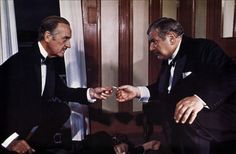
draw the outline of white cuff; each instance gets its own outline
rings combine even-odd
[[[5,140],[1,145],[6,148],[11,144],[13,140],[17,139],[19,135],[15,132],[16,133],[14,133]]]
[[[210,109],[208,105],[207,107],[207,105],[200,97],[195,94],[193,95],[196,96],[200,101],[202,103],[204,108]]]
[[[87,91],[86,95],[87,93],[87,99],[90,103],[94,103],[96,100],[97,99],[92,99],[89,93],[89,90],[92,88],[88,88]]]
[[[139,101],[143,103],[143,104],[148,103],[150,97],[150,93],[147,87],[143,86],[137,86],[138,90],[139,88],[140,93],[140,97]]]

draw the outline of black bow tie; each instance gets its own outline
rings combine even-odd
[[[175,59],[173,59],[168,65],[172,67],[174,67],[176,63]]]
[[[176,58],[172,59],[170,63],[169,62],[170,59],[168,59],[164,61],[164,65],[168,67],[174,67],[176,64],[176,59],[174,59]]]
[[[53,58],[48,57],[44,58],[43,56],[42,61],[41,63],[47,65],[52,63]]]

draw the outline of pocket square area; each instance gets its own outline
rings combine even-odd
[[[188,72],[186,72],[182,73],[182,75],[183,79],[190,75],[191,74],[193,73],[190,71]]]

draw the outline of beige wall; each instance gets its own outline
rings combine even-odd
[[[118,0],[101,0],[101,36],[102,68],[102,86],[110,86],[114,85],[117,86],[118,80]],[[148,81],[148,43],[146,33],[148,26],[148,8],[149,4],[148,0],[133,0],[133,65],[133,85],[147,85]],[[116,102],[114,97],[112,97],[107,100],[103,102],[102,107],[105,110],[114,112],[118,112],[118,106]],[[138,111],[142,110],[142,104],[135,102],[133,104],[133,111]]]
[[[133,85],[147,85],[148,83],[148,42],[146,33],[148,26],[148,8],[149,4],[147,0],[133,0]],[[142,110],[142,104],[137,102],[137,100],[134,100],[133,105],[133,111],[138,111]]]
[[[207,0],[197,0],[196,3],[196,15],[195,20],[196,18],[195,23],[195,37],[200,38],[206,38],[206,18],[207,4]]]
[[[162,8],[163,6],[162,12],[162,16],[165,17],[169,17],[175,19],[177,19],[177,11],[178,1],[176,0],[163,0],[163,4]]]
[[[118,82],[118,0],[102,0],[101,3],[101,45],[102,65],[102,86],[117,86]],[[103,101],[102,108],[105,110],[116,112],[118,111],[118,105],[116,102],[114,97],[110,97],[109,99],[104,102]]]

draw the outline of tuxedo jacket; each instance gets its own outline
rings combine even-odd
[[[199,113],[195,122],[200,123],[201,127],[219,132],[224,132],[225,136],[221,134],[219,138],[227,138],[227,132],[230,136],[233,131],[235,137],[236,130],[236,65],[215,42],[205,39],[194,39],[184,36],[183,37],[179,51],[175,57],[176,62],[171,91],[167,96],[162,92],[162,85],[165,79],[163,72],[166,66],[164,60],[162,63],[162,68],[156,83],[147,86],[151,95],[150,100],[160,100],[160,102],[164,108],[164,117],[168,117],[168,120],[173,120],[176,103],[182,99],[189,96],[197,95],[203,100],[210,109],[205,108],[201,111]]]
[[[23,138],[26,136],[35,125],[29,119],[38,119],[40,115],[40,111],[42,103],[41,88],[41,56],[38,45],[36,44],[28,51],[21,51],[17,53],[11,57],[4,63],[0,67],[0,90],[1,95],[0,100],[0,107],[1,112],[0,115],[1,120],[0,129],[0,144],[3,141],[13,133],[16,132]],[[55,97],[65,101],[73,101],[78,102],[82,104],[88,104],[86,94],[87,88],[71,88],[67,87],[57,73],[55,73],[55,79],[53,91]]]

